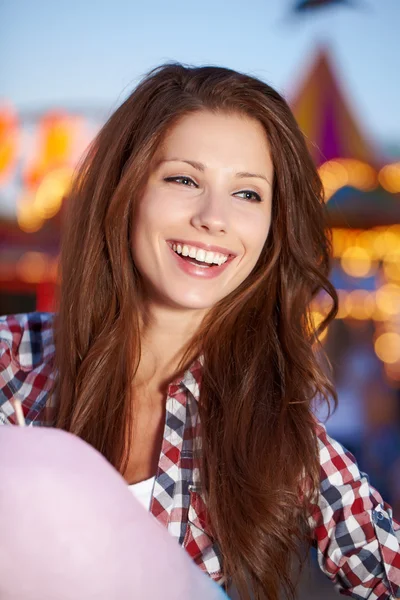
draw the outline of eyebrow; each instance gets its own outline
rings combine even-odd
[[[166,162],[183,162],[188,164],[200,172],[204,172],[205,168],[205,165],[199,162],[186,159],[174,158],[169,159],[160,160],[159,165]],[[239,178],[259,178],[264,180],[270,185],[271,183],[268,178],[264,175],[255,173],[245,172],[239,172],[234,175]]]

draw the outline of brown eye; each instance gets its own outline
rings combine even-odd
[[[249,190],[244,190],[235,194],[236,196],[240,195],[246,200],[252,202],[262,202],[262,199],[260,195],[256,192]]]
[[[197,184],[190,178],[186,176],[178,176],[176,177],[169,177],[165,178],[166,183],[167,182],[172,182],[180,184],[185,186],[192,187],[192,186],[197,187]]]

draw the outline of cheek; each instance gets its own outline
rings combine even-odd
[[[172,194],[159,190],[153,190],[144,195],[140,204],[135,225],[140,231],[140,235],[158,232],[162,234],[169,225],[179,224],[183,221],[186,223],[188,216],[188,204],[184,202]]]
[[[241,226],[241,239],[243,240],[246,254],[252,263],[256,263],[261,253],[269,233],[271,218],[270,214],[263,214],[251,219],[243,220]]]

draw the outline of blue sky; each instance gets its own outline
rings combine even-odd
[[[354,0],[358,8],[343,7],[316,12],[314,17],[292,18],[288,16],[294,0],[156,0],[145,2],[128,0],[0,0],[0,96],[8,98],[21,110],[40,110],[55,106],[86,107],[99,107],[108,111],[116,107],[144,73],[161,62],[176,60],[193,64],[219,64],[255,74],[288,95],[300,81],[317,45],[322,42],[329,44],[348,93],[366,130],[379,142],[392,142],[400,145],[400,68],[400,0]]]

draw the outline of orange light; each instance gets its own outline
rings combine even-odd
[[[376,340],[374,346],[375,351],[380,360],[385,363],[392,364],[400,361],[400,334],[393,332],[387,332],[380,335]]]
[[[374,312],[375,306],[374,296],[369,292],[365,290],[353,290],[352,292],[348,293],[345,302],[346,307],[348,314],[348,316],[357,320],[366,320],[371,318]]]
[[[393,283],[388,283],[379,288],[376,293],[376,304],[379,310],[384,314],[388,316],[396,315],[400,313],[400,286]]]
[[[352,245],[343,252],[341,260],[341,265],[344,271],[351,276],[363,278],[371,275],[373,266],[370,254],[366,249]]]
[[[320,166],[319,172],[325,193],[325,202],[329,201],[333,194],[341,188],[345,186],[350,186],[364,191],[368,191],[374,189],[378,182],[377,174],[374,168],[366,163],[358,160],[337,158],[337,159],[327,161]]]
[[[337,190],[344,186],[348,183],[348,175],[344,166],[338,160],[330,160],[321,165],[319,169],[319,173],[325,192],[325,201],[328,202],[329,200]]]
[[[45,254],[38,252],[26,252],[19,260],[16,266],[16,270],[17,274],[22,281],[33,283],[38,283],[46,279],[46,275],[48,268],[48,262],[47,257]]]
[[[347,298],[348,294],[346,291],[342,290],[337,290],[339,302],[338,305],[338,312],[336,318],[339,319],[343,319],[349,316],[349,303],[347,302]]]
[[[379,174],[379,181],[382,187],[391,193],[396,193],[400,192],[400,162],[389,164],[382,168]]]
[[[52,171],[45,175],[36,192],[34,200],[34,205],[36,213],[46,220],[52,217],[60,210],[63,198],[67,195],[70,186],[72,175],[72,168],[64,167]]]
[[[17,205],[17,221],[20,229],[28,233],[31,233],[37,231],[42,227],[43,223],[43,218],[35,209],[33,198],[31,193],[27,192],[18,200]]]
[[[397,250],[400,246],[400,239],[398,235],[394,232],[388,229],[379,232],[374,241],[374,250],[377,256],[382,259],[389,254],[391,254]]]
[[[377,250],[375,246],[375,242],[380,233],[375,230],[366,230],[359,233],[356,238],[355,245],[360,247],[367,251],[372,260],[381,260],[381,255]]]
[[[400,282],[400,247],[397,250],[387,255],[386,256],[383,265],[384,272],[389,281],[392,280],[395,282]]]
[[[38,186],[45,175],[50,171],[66,166],[71,166],[76,161],[76,148],[81,139],[81,120],[64,112],[49,112],[41,119],[37,141],[37,147],[34,154],[35,158],[27,167],[23,175],[25,183],[31,190]]]
[[[2,106],[0,109],[0,182],[6,181],[11,175],[16,163],[19,143],[18,126],[18,120],[15,110],[9,106]]]

